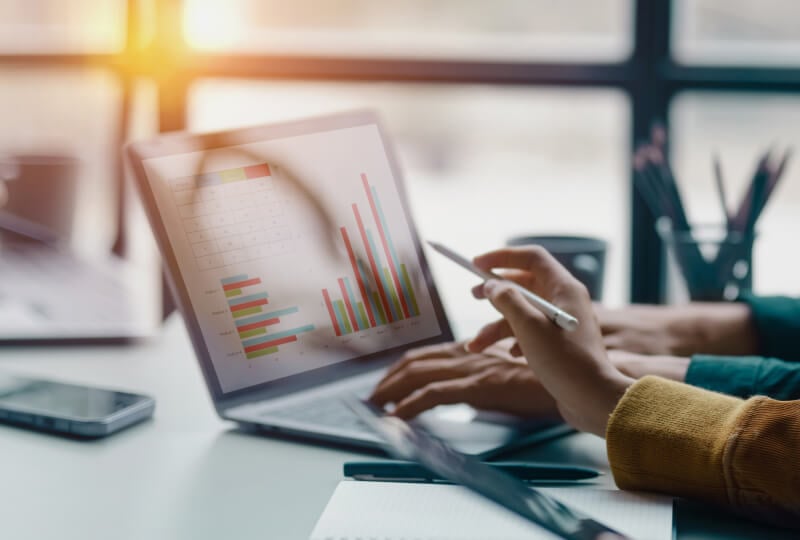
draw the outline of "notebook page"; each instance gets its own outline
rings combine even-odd
[[[559,538],[551,533],[459,486],[435,484],[396,483],[341,481],[311,534],[311,540],[379,539],[384,540],[484,540],[491,539],[514,540],[549,540]],[[672,498],[587,488],[547,488],[543,491],[631,537],[641,540],[672,540]]]

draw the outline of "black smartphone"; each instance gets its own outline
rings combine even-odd
[[[98,438],[106,436],[151,417],[155,407],[155,400],[148,396],[120,391],[16,376],[0,375],[0,422],[27,427],[38,430],[84,438]]]

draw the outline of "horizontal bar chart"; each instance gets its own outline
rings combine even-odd
[[[263,337],[245,340],[242,343],[245,348],[271,341],[272,340],[290,336],[314,330],[314,325],[306,325],[301,327],[295,328],[289,330],[273,333],[265,337]]]
[[[295,306],[265,311],[270,302],[269,295],[266,291],[258,290],[262,284],[261,277],[252,277],[247,274],[239,274],[221,279],[220,282],[246,359],[254,359],[279,352],[280,346],[298,341],[298,334],[315,330],[312,324],[272,333],[270,328],[281,323],[283,317],[299,313],[299,308]]]
[[[351,205],[356,226],[368,264],[359,264],[354,245],[346,227],[342,226],[339,231],[351,265],[352,275],[339,277],[333,296],[328,288],[322,290],[323,300],[336,337],[418,316],[421,312],[406,264],[400,261],[395,248],[390,229],[375,186],[369,184],[366,174],[361,174],[361,180],[373,225],[366,227],[357,203]]]

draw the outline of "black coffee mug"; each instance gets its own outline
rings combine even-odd
[[[531,236],[516,236],[508,239],[507,245],[512,246],[539,245],[545,248],[549,252],[574,276],[586,286],[592,299],[596,301],[602,300],[605,261],[608,243],[600,238],[577,236],[553,235],[539,236],[533,235]]]

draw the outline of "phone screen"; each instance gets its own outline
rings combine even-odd
[[[60,417],[68,417],[80,420],[93,420],[105,417],[137,401],[142,398],[134,394],[60,383],[9,376],[0,376],[0,409],[6,409]]]

